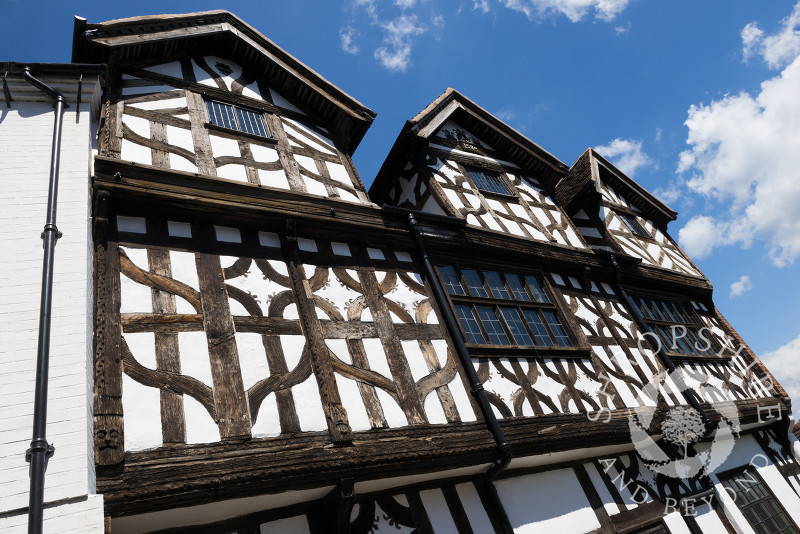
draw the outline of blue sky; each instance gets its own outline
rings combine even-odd
[[[449,87],[456,88],[569,165],[591,145],[680,213],[669,230],[715,285],[715,304],[785,385],[800,399],[800,366],[792,363],[800,354],[800,171],[800,2],[779,0],[761,2],[721,0],[655,2],[650,0],[450,0],[228,1],[224,6],[379,115],[353,158],[360,173],[369,186],[403,123]],[[138,15],[200,11],[223,7],[217,3],[165,1],[56,3],[1,0],[0,61],[69,62],[74,14],[95,22]]]

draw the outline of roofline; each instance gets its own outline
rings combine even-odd
[[[25,68],[29,68],[33,74],[46,75],[92,75],[105,76],[107,69],[106,64],[59,63],[15,62],[0,62],[0,70],[12,74],[21,74]]]
[[[587,151],[595,158],[601,162],[611,170],[613,175],[624,183],[629,187],[645,201],[653,205],[653,207],[662,212],[669,221],[674,221],[677,217],[677,212],[668,206],[633,179],[629,177],[597,152],[596,150],[590,147]]]

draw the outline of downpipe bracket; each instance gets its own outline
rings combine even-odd
[[[44,240],[47,232],[55,232],[55,238],[58,239],[63,237],[63,233],[59,231],[55,224],[48,223],[44,226],[44,230],[41,232],[40,237],[43,241]]]

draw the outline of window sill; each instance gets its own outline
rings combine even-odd
[[[587,347],[521,347],[513,345],[488,345],[466,344],[471,357],[476,358],[484,357],[493,358],[533,358],[537,359],[554,358],[564,358],[587,359],[591,357],[591,349]]]
[[[222,127],[209,123],[205,123],[205,126],[208,130],[225,134],[230,137],[235,138],[244,138],[272,145],[276,145],[278,141],[273,137],[265,137],[240,131]]]

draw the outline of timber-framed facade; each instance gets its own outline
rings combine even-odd
[[[785,392],[714,306],[711,284],[666,231],[677,214],[590,148],[569,167],[452,88],[446,91],[405,124],[368,192],[351,159],[376,114],[226,11],[90,22],[76,19],[73,62],[107,64],[91,181],[94,306],[93,440],[96,480],[110,532],[352,534],[387,532],[451,533],[596,532],[762,532],[752,521],[754,507],[773,502],[782,510],[772,518],[790,533],[800,524],[800,470],[790,429],[791,402]],[[751,471],[763,495],[758,502],[737,503],[727,489]]]

